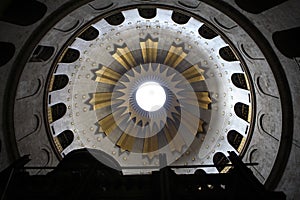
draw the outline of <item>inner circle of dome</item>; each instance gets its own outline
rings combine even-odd
[[[162,108],[166,100],[166,95],[164,89],[158,83],[154,82],[146,82],[139,86],[139,87],[137,90],[135,98],[139,106],[146,111],[151,112],[156,111]]]

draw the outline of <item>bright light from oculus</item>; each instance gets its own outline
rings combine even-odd
[[[156,111],[160,109],[164,104],[166,100],[166,95],[165,91],[161,85],[156,82],[146,82],[139,86],[138,90],[137,88],[136,96],[136,100],[138,105],[144,110],[150,112]]]

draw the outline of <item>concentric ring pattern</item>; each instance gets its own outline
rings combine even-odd
[[[120,11],[95,22],[77,34],[60,56],[51,77],[48,95],[48,121],[55,145],[59,153],[63,156],[75,149],[84,148],[97,149],[112,155],[122,167],[135,166],[134,170],[123,170],[124,173],[150,172],[144,166],[150,166],[159,168],[168,165],[224,164],[229,162],[226,157],[228,151],[242,152],[250,136],[253,106],[251,88],[244,62],[223,36],[219,35],[216,29],[202,20],[176,11],[159,8],[139,8]],[[167,98],[166,102],[162,108],[154,112],[147,112],[138,106],[135,97],[136,90],[139,86],[148,81],[153,81],[158,83],[164,88]],[[224,167],[205,168],[206,172],[227,171]],[[191,173],[196,169],[177,169],[177,173]],[[162,155],[165,156],[166,162],[162,162]]]

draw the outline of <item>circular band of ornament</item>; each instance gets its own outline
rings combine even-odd
[[[112,98],[107,101],[111,101],[111,114],[101,112],[98,117],[100,127],[107,137],[121,149],[131,152],[141,153],[151,158],[156,155],[163,154],[167,154],[167,164],[173,163],[177,159],[177,154],[173,154],[174,150],[180,154],[184,153],[183,147],[188,148],[193,141],[197,133],[201,131],[203,122],[200,118],[199,105],[200,98],[197,97],[195,92],[185,77],[172,68],[162,64],[156,63],[148,63],[133,68],[123,75],[116,84],[113,91],[109,96]],[[148,81],[155,81],[164,87],[167,94],[167,99],[165,105],[159,110],[152,112],[145,111],[138,106],[134,96],[139,86]],[[102,99],[106,94],[98,93],[94,97],[91,102],[98,102],[105,103]],[[98,104],[98,109],[103,107]]]
[[[182,165],[186,163],[186,155],[196,164],[212,164],[212,156],[219,152],[234,151],[239,154],[243,149],[249,134],[252,107],[250,85],[242,63],[225,39],[208,28],[204,21],[182,14],[186,18],[184,23],[174,18],[174,11],[158,8],[154,17],[148,18],[140,14],[140,9],[125,10],[113,16],[120,16],[120,23],[113,23],[106,17],[85,28],[63,52],[54,71],[49,89],[49,94],[53,102],[61,102],[54,104],[48,101],[48,119],[56,146],[61,154],[66,154],[75,149],[83,148],[96,149],[112,155],[122,167],[133,166],[142,168],[146,165],[160,167],[173,164]],[[156,82],[164,88],[166,95],[166,102],[161,108],[153,112],[148,112],[140,108],[136,101],[136,91],[142,84],[150,81]],[[67,87],[57,87],[59,77],[67,77],[68,83]],[[228,162],[225,157],[216,156],[220,165]],[[163,165],[160,159],[160,154],[165,154],[166,160]],[[59,112],[65,105],[66,111],[60,116]],[[73,135],[73,139],[65,134],[65,131]]]

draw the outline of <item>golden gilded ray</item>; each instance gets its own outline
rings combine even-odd
[[[113,114],[110,114],[98,121],[99,125],[101,126],[104,131],[104,132],[106,135],[107,136],[114,130],[117,128],[117,125],[114,119],[114,118]]]
[[[96,77],[96,82],[99,82],[108,84],[115,85],[120,78],[122,76],[119,73],[105,66],[102,66],[100,70],[96,71],[97,79]]]
[[[159,136],[155,135],[154,136],[146,138],[144,140],[143,153],[147,153],[151,156],[153,156],[155,155],[150,153],[157,150],[158,150],[158,137]],[[152,159],[151,157],[150,159]]]
[[[142,51],[142,55],[145,63],[154,63],[156,62],[157,56],[158,42],[156,42],[152,40],[150,38],[143,42],[140,42],[140,46]]]
[[[131,123],[128,122],[128,125],[118,140],[116,144],[118,146],[122,149],[124,150],[131,151],[134,145],[134,144],[136,137],[137,132],[135,128],[135,124]],[[130,133],[131,133],[131,135],[127,134]]]
[[[150,130],[148,129],[147,128],[145,135],[145,137],[143,145],[143,153],[148,153],[147,156],[151,159],[153,158],[154,154],[152,154],[150,153],[158,149],[158,136],[156,135],[151,136]]]
[[[103,108],[111,105],[111,101],[112,93],[108,92],[104,92],[102,93],[97,93],[93,94],[93,96],[89,103],[93,105],[93,109],[95,110]]]
[[[122,149],[124,150],[131,151],[132,151],[132,150],[136,137],[130,135],[124,132],[119,139],[116,144],[118,146]]]
[[[203,126],[204,122],[201,118],[199,121],[198,129],[197,132],[200,133],[204,132]]]
[[[190,83],[198,82],[201,81],[205,80],[204,75],[203,77],[204,70],[199,68],[200,67],[197,64],[190,67],[184,71],[183,70],[182,74],[189,82]]]
[[[182,62],[187,55],[187,53],[185,53],[182,47],[179,47],[171,46],[169,50],[165,60],[164,63],[166,65],[170,66],[174,68],[176,68],[180,62]]]
[[[111,56],[120,63],[125,69],[129,70],[134,67],[138,65],[137,64],[131,52],[128,48],[129,47],[126,47],[122,48],[117,48],[116,52]]]
[[[208,109],[209,104],[212,102],[210,97],[209,96],[209,92],[196,92],[197,100],[198,98],[199,107],[203,108],[204,109]]]

